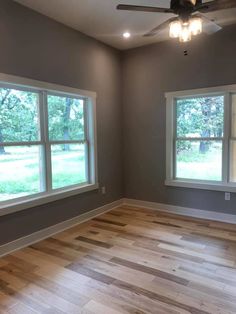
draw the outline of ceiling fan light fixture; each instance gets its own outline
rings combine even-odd
[[[202,31],[202,19],[199,17],[195,16],[187,20],[180,20],[182,19],[172,21],[169,25],[169,36],[172,38],[179,38],[180,43],[181,42],[187,42],[191,40],[192,36],[193,35],[197,35],[201,33]]]
[[[179,41],[182,42],[187,42],[191,40],[191,35],[192,37],[191,31],[189,25],[186,25],[182,27],[182,29],[181,33],[179,37]]]
[[[202,33],[202,19],[198,17],[194,17],[190,19],[189,27],[192,35],[194,35],[194,36],[199,34]]]
[[[170,5],[168,8],[152,6],[142,5],[120,4],[117,7],[117,9],[122,10],[145,12],[174,14],[176,16],[167,20],[166,20],[145,34],[144,33],[144,37],[150,37],[154,36],[164,29],[169,25],[169,36],[172,38],[179,38],[180,42],[185,42],[191,40],[191,37],[200,34],[204,29],[203,27],[205,22],[209,24],[208,29],[204,32],[211,34],[219,31],[222,27],[218,25],[213,21],[201,14],[205,13],[223,10],[225,9],[236,8],[236,0],[170,0]]]
[[[180,35],[182,31],[182,23],[180,21],[176,20],[177,21],[172,21],[170,24],[169,32],[169,36],[172,38],[178,38]]]

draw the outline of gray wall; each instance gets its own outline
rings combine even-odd
[[[0,245],[20,237],[78,215],[82,213],[125,196],[131,198],[230,213],[236,213],[236,197],[233,193],[231,202],[225,202],[223,193],[209,191],[166,187],[164,183],[165,177],[165,105],[164,92],[236,83],[236,26],[227,27],[221,32],[209,37],[199,36],[188,45],[189,55],[184,58],[183,51],[186,47],[174,41],[170,41],[131,50],[121,53],[99,42],[8,0],[0,0],[0,72],[94,91],[98,94],[97,106],[98,160],[99,182],[107,187],[107,195],[101,195],[100,191],[94,191],[9,215],[0,217]]]
[[[97,92],[98,97],[97,102],[98,167],[99,182],[107,187],[107,194],[103,195],[98,191],[91,192],[61,200],[57,202],[5,216],[0,217],[0,245],[40,229],[70,218],[94,208],[121,198],[123,194],[122,162],[121,99],[120,90],[121,78],[120,53],[114,49],[102,44],[97,41],[34,12],[9,0],[0,0],[0,72],[49,82]]]
[[[225,27],[222,31],[210,36],[202,35],[195,38],[186,46],[174,40],[127,51],[123,55],[123,103],[124,135],[124,149],[125,197],[195,208],[236,214],[236,194],[231,194],[231,201],[224,201],[224,193],[211,191],[169,187],[164,185],[165,175],[165,102],[164,93],[170,91],[184,90],[236,83],[236,26]],[[184,56],[183,51],[187,48],[190,55]]]

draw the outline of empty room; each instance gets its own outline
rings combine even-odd
[[[236,0],[0,0],[0,253],[0,314],[236,314]]]

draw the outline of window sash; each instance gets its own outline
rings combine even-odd
[[[42,136],[41,123],[40,119],[41,115],[40,109],[41,105],[40,106],[41,100],[41,94],[38,90],[28,87],[19,87],[15,85],[7,83],[6,84],[1,82],[0,83],[0,89],[4,88],[8,89],[15,90],[22,92],[26,92],[33,93],[38,95],[37,113],[38,119],[38,125],[39,129],[38,136],[38,140],[32,141],[16,141],[4,142],[0,142],[0,146],[14,146],[14,144],[19,144],[18,146],[22,144],[23,145],[29,143],[37,143],[42,142]]]
[[[50,170],[52,167],[52,158],[51,147],[52,145],[71,144],[81,144],[85,145],[85,167],[86,181],[81,183],[83,184],[90,183],[89,170],[89,153],[88,155],[89,141],[75,141],[71,142],[71,141],[49,142],[49,146],[50,164]],[[53,189],[52,184],[52,169],[50,172],[50,176],[49,181],[50,185],[49,187],[50,191],[61,190],[66,189],[69,187],[78,185],[79,183],[78,184],[70,185],[60,188]]]
[[[188,139],[184,138],[185,139],[179,138],[181,139],[178,138],[174,140],[174,146],[173,150],[174,156],[173,155],[174,164],[173,168],[174,170],[173,175],[173,179],[176,180],[187,180],[190,182],[200,182],[198,181],[205,182],[224,182],[224,178],[223,159],[224,151],[223,146],[224,148],[224,138],[222,137],[220,138],[192,138]],[[182,141],[190,142],[194,142],[198,141],[198,142],[202,141],[221,142],[222,144],[222,149],[221,156],[222,154],[221,172],[221,176],[222,180],[211,180],[197,179],[191,178],[177,177],[177,142],[181,140]]]
[[[57,92],[46,92],[44,96],[45,107],[44,109],[47,113],[46,121],[47,125],[47,140],[52,142],[61,141],[63,140],[50,140],[50,138],[48,130],[48,96],[53,96],[58,97],[75,99],[84,101],[83,102],[83,106],[84,122],[84,129],[83,127],[84,138],[79,140],[71,140],[76,142],[81,141],[85,141],[88,139],[87,136],[88,117],[87,114],[87,99],[84,97],[78,96],[74,96],[69,94]]]
[[[46,172],[46,181],[47,191],[50,192],[57,191],[61,191],[85,184],[90,182],[90,178],[88,176],[86,177],[87,181],[80,184],[80,183],[73,185],[66,186],[61,188],[53,189],[52,178],[52,158],[51,147],[52,145],[69,144],[86,144],[86,151],[88,151],[89,142],[87,130],[88,122],[87,107],[87,103],[85,99],[79,96],[73,96],[69,94],[57,92],[43,92],[42,97],[43,95],[42,109],[43,107],[42,113],[44,117],[43,122],[44,120],[44,134],[43,134],[45,142],[45,154],[46,166],[45,164]],[[84,128],[84,140],[50,140],[49,136],[49,132],[48,125],[49,127],[48,119],[49,115],[48,114],[48,96],[69,97],[69,98],[83,100]],[[86,175],[90,173],[87,168],[89,168],[89,159],[87,155],[85,160],[86,166]],[[85,127],[86,124],[86,129]]]

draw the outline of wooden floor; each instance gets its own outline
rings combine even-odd
[[[164,314],[190,313],[199,314],[212,313],[217,314],[236,313],[236,226],[227,224],[193,219],[136,208],[121,207],[48,239],[0,259],[0,313],[29,314],[27,313],[108,314],[129,313],[134,314],[151,313]]]

